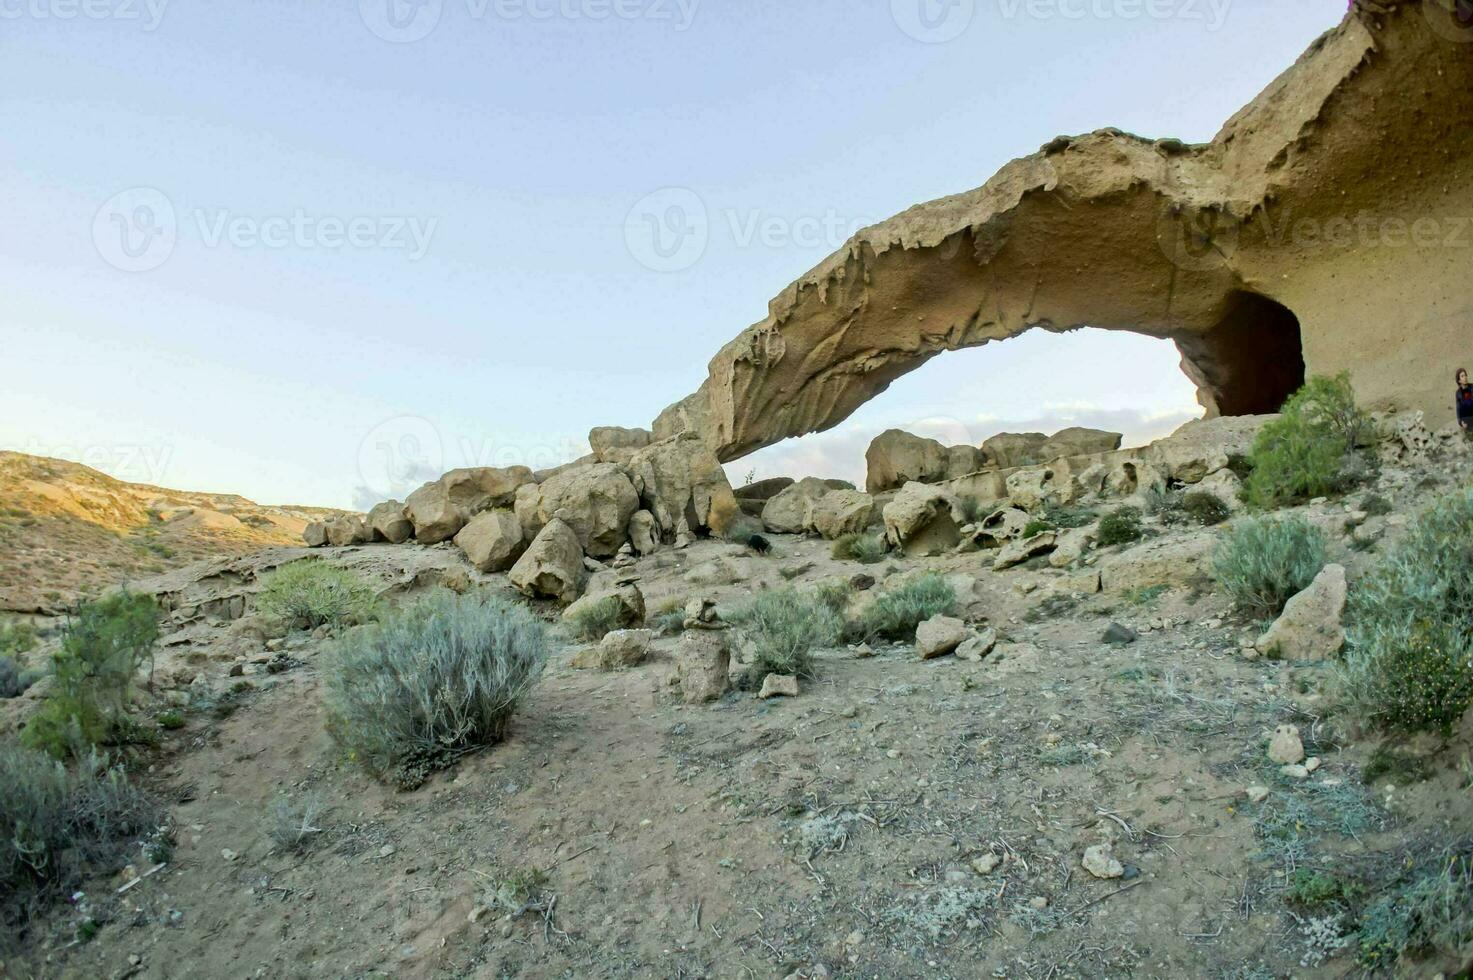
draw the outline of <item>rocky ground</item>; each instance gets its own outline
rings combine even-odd
[[[322,508],[261,506],[237,495],[182,492],[116,480],[81,464],[12,452],[0,452],[0,547],[7,557],[0,564],[0,611],[57,614],[76,602],[79,597],[215,556],[245,554],[268,546],[299,542],[306,524],[339,513]]]
[[[620,575],[638,577],[650,614],[707,595],[722,610],[760,590],[860,577],[857,604],[924,569],[943,573],[959,592],[968,629],[997,634],[997,648],[982,660],[919,659],[912,644],[827,649],[798,697],[765,700],[734,690],[711,705],[685,705],[672,683],[679,637],[660,635],[644,665],[613,672],[573,669],[582,647],[562,640],[544,679],[519,713],[509,740],[404,793],[383,787],[343,760],[323,730],[318,670],[333,638],[316,633],[268,640],[249,608],[261,572],[307,554],[362,571],[395,598],[434,588],[508,589],[506,575],[478,573],[452,543],[275,550],[172,573],[146,583],[172,606],[150,709],[182,708],[185,721],[145,759],[143,781],[170,802],[177,847],[161,869],[141,858],[122,875],[89,882],[8,968],[14,976],[832,977],[1326,977],[1358,974],[1354,955],[1285,895],[1302,868],[1371,881],[1424,855],[1473,840],[1473,726],[1451,738],[1388,747],[1336,708],[1332,663],[1266,660],[1250,647],[1264,627],[1235,613],[1206,576],[1204,558],[1221,531],[1148,521],[1144,541],[1089,552],[1072,569],[1053,568],[1046,555],[997,572],[993,549],[864,564],[832,558],[827,540],[774,534],[770,554],[708,538],[639,558]],[[1325,533],[1352,579],[1386,552],[1419,506],[1470,481],[1467,461],[1393,464],[1356,495],[1297,509]],[[1269,759],[1287,739],[1302,748],[1303,770]],[[1395,502],[1393,513],[1368,517],[1361,507],[1374,494]],[[1467,963],[1429,961],[1417,976],[1453,975]],[[89,942],[77,938],[82,919],[101,923]]]

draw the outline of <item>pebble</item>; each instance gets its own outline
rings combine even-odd
[[[1271,762],[1282,765],[1293,765],[1302,762],[1306,756],[1298,727],[1291,725],[1281,725],[1275,730],[1268,748],[1268,758]]]
[[[1248,800],[1252,803],[1257,804],[1261,803],[1268,798],[1270,791],[1268,787],[1260,785],[1253,785],[1246,788],[1245,793]]]
[[[894,749],[886,751],[887,758],[892,759],[899,759],[901,756],[901,751]]]
[[[998,867],[1001,862],[1001,858],[997,855],[992,853],[988,853],[977,857],[971,861],[971,866],[974,872],[980,875],[987,875],[992,873]]]
[[[1280,773],[1289,778],[1301,780],[1307,778],[1309,774],[1309,770],[1303,765],[1295,764],[1281,766]]]
[[[396,853],[396,847],[391,844],[386,844],[378,851],[380,858],[387,858]]]
[[[1312,773],[1316,771],[1321,767],[1322,763],[1321,759],[1317,757],[1312,757],[1305,760],[1303,765],[1308,773]]]
[[[852,649],[856,659],[867,659],[874,656],[874,650],[866,643],[862,643]]]
[[[1047,908],[1049,903],[1046,897],[1038,896],[1031,899],[1030,904],[1033,909],[1041,911]]]
[[[1081,862],[1084,869],[1096,878],[1105,879],[1114,879],[1121,878],[1125,871],[1124,866],[1114,858],[1111,845],[1107,843],[1093,846],[1086,849]]]
[[[227,848],[221,850],[221,857],[227,862],[234,862],[238,857],[237,852]]]

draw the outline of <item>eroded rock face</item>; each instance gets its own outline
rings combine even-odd
[[[522,491],[518,497],[523,513],[535,506],[534,524],[543,525],[559,511],[567,511],[567,523],[577,534],[585,552],[592,557],[603,558],[615,555],[628,538],[628,526],[633,515],[639,508],[639,497],[632,483],[621,467],[612,463],[600,463],[565,471],[541,484],[536,491]]]
[[[812,528],[824,538],[834,540],[847,534],[860,532],[869,526],[874,504],[873,498],[868,494],[855,490],[831,490],[819,499],[813,511]]]
[[[888,540],[899,547],[908,558],[943,554],[953,549],[959,543],[962,518],[960,501],[945,489],[920,483],[905,484],[894,500],[885,505],[882,512]]]
[[[567,604],[576,600],[581,592],[585,576],[582,547],[576,534],[568,524],[555,518],[542,528],[524,554],[512,567],[509,574],[510,583],[524,594],[533,598],[549,598]]]
[[[712,451],[696,436],[687,434],[654,443],[634,453],[628,467],[634,486],[645,509],[651,512],[664,533],[677,538],[703,532],[722,533],[740,511],[724,471]]]
[[[1371,408],[1394,402],[1427,412],[1433,423],[1451,418],[1443,377],[1426,366],[1456,363],[1473,289],[1461,251],[1447,246],[1448,227],[1418,237],[1403,233],[1431,215],[1473,215],[1473,126],[1473,58],[1449,31],[1444,0],[1382,0],[1356,8],[1205,145],[1146,139],[1113,129],[1052,141],[1038,152],[1010,163],[979,189],[926,203],[863,231],[772,300],[766,316],[716,353],[701,389],[660,415],[655,435],[697,431],[723,461],[793,436],[830,429],[901,376],[940,353],[1009,338],[1037,326],[1059,332],[1085,324],[1174,340],[1209,416],[1273,413],[1307,375],[1350,370],[1360,400]],[[1387,324],[1406,323],[1411,310],[1417,322],[1388,343]],[[1393,228],[1398,248],[1376,247]],[[1306,216],[1314,224],[1312,239],[1298,233]]]
[[[813,530],[815,512],[818,504],[831,490],[827,483],[821,479],[809,477],[788,486],[767,501],[762,511],[762,519],[767,530],[776,533],[804,533]]]

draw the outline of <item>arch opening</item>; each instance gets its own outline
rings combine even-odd
[[[1182,368],[1190,379],[1199,386],[1199,399],[1210,415],[1257,415],[1278,412],[1290,396],[1303,385],[1306,373],[1299,320],[1288,308],[1264,296],[1245,290],[1231,294],[1224,317],[1207,333],[1177,336],[1176,343],[1183,356]]]

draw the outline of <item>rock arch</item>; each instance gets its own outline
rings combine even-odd
[[[920,205],[864,231],[770,302],[768,315],[719,350],[700,390],[663,412],[653,426],[658,438],[694,429],[725,462],[789,437],[831,428],[902,375],[941,353],[1012,337],[1031,329],[1066,331],[1085,326],[1134,331],[1175,341],[1208,415],[1270,412],[1311,372],[1350,370],[1362,400],[1436,410],[1443,400],[1439,379],[1473,320],[1472,248],[1455,250],[1458,215],[1473,215],[1473,47],[1436,20],[1444,0],[1381,0],[1374,14],[1356,10],[1204,145],[1148,139],[1111,129],[1053,141],[1034,154],[1014,161],[976,190]],[[1419,219],[1438,226],[1416,242],[1404,238]],[[1400,229],[1400,246],[1379,242],[1390,228]]]

